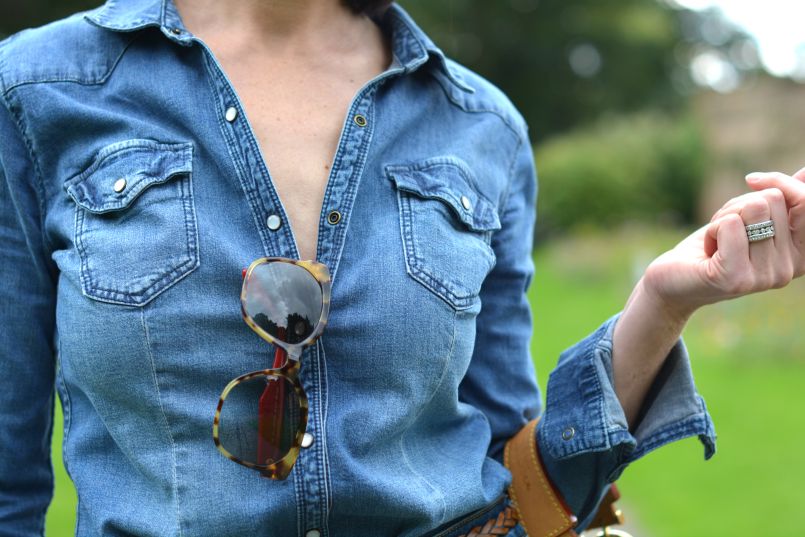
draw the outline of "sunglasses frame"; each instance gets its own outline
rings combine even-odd
[[[313,261],[297,260],[279,257],[265,257],[254,260],[244,273],[241,294],[241,313],[246,324],[264,340],[284,350],[288,357],[281,368],[271,368],[250,372],[231,380],[224,389],[219,399],[213,423],[213,440],[218,450],[227,458],[244,466],[258,471],[262,477],[281,480],[287,478],[300,453],[302,440],[306,429],[308,413],[308,401],[298,377],[299,363],[304,347],[313,345],[322,334],[328,318],[331,288],[331,279],[327,265]],[[222,408],[227,395],[240,383],[260,376],[284,378],[291,384],[298,398],[300,416],[299,427],[287,454],[279,460],[269,464],[262,465],[243,460],[229,452],[221,443],[219,433],[220,417]],[[256,267],[273,262],[282,262],[297,265],[306,270],[319,283],[322,293],[322,309],[320,318],[309,336],[299,343],[291,344],[276,339],[257,324],[246,311],[246,300],[251,273]]]

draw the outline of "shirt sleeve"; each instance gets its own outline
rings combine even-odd
[[[621,311],[608,319],[591,334],[562,353],[556,368],[549,377],[545,410],[537,429],[537,441],[547,474],[580,522],[577,529],[583,529],[591,520],[610,483],[617,479],[627,465],[653,449],[682,438],[698,435],[705,447],[705,457],[709,458],[715,452],[715,431],[703,400],[695,389],[686,348],[681,338],[671,350],[646,399],[636,426],[629,430],[623,410],[615,393],[611,366],[612,334]],[[492,246],[498,261],[481,288],[482,308],[476,323],[476,343],[472,361],[460,388],[460,399],[482,409],[490,423],[492,434],[489,456],[501,461],[504,443],[530,420],[542,413],[540,395],[530,351],[532,316],[526,293],[535,271],[532,256],[533,235],[536,218],[537,179],[532,149],[524,127],[511,169],[511,186],[500,211],[502,227],[493,237]]]
[[[547,473],[573,512],[578,516],[580,530],[589,523],[609,484],[617,479],[628,465],[653,450],[673,441],[697,435],[704,447],[705,460],[715,453],[715,431],[704,401],[695,388],[686,347],[682,338],[677,341],[665,360],[644,402],[638,421],[630,430],[623,410],[615,392],[611,360],[614,327],[622,312],[618,312],[602,324],[596,331],[561,354],[558,365],[549,377],[545,413],[537,428],[537,444]]]
[[[31,536],[44,534],[45,516],[53,492],[53,474],[50,460],[55,368],[54,349],[55,303],[55,270],[44,245],[37,178],[30,145],[26,143],[17,117],[0,80],[0,327],[0,441],[0,536]]]

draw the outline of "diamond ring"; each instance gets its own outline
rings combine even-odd
[[[762,240],[773,237],[775,235],[774,224],[772,220],[768,220],[766,221],[748,225],[745,226],[746,231],[749,242],[753,242]]]

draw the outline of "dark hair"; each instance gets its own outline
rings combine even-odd
[[[350,8],[354,13],[366,13],[367,15],[380,14],[387,9],[392,2],[392,0],[342,0],[342,2]]]

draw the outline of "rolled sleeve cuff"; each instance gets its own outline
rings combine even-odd
[[[709,459],[715,452],[716,431],[703,399],[696,391],[687,350],[681,337],[671,350],[646,399],[639,424],[630,432],[623,409],[615,393],[612,366],[612,343],[615,325],[622,311],[608,319],[593,333],[562,353],[557,366],[548,380],[546,409],[537,431],[538,446],[547,472],[572,509],[589,509],[596,507],[591,499],[600,497],[607,484],[617,479],[628,464],[668,443],[696,435],[703,444],[705,459]],[[582,522],[589,513],[574,511]]]

